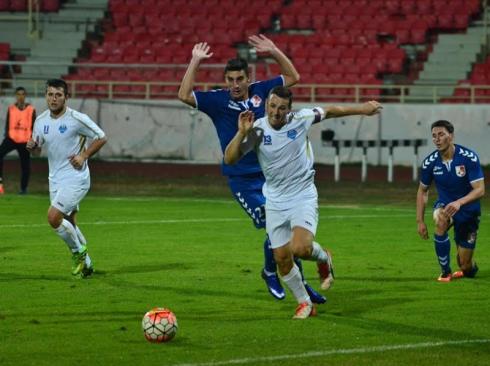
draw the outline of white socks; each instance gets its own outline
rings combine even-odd
[[[79,241],[82,245],[86,245],[87,243],[87,242],[84,236],[78,227],[79,226],[75,226],[76,234],[79,240]]]
[[[318,262],[323,263],[327,263],[328,261],[328,256],[325,250],[321,247],[319,243],[315,242],[312,243],[313,248],[311,256],[312,259],[317,261]]]
[[[75,229],[71,223],[67,220],[63,218],[61,225],[57,228],[55,230],[57,234],[68,246],[72,253],[79,252],[81,249],[81,245],[79,240]]]
[[[296,264],[293,264],[293,267],[290,272],[286,275],[281,278],[287,286],[291,291],[297,300],[299,304],[306,302],[311,303],[310,298],[306,291],[299,269]]]

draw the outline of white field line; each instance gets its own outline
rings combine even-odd
[[[157,201],[166,202],[164,201],[174,202],[209,203],[224,204],[228,204],[232,205],[236,204],[236,201],[232,199],[210,199],[167,197],[129,197],[125,196],[117,197],[107,197],[89,196],[83,199],[86,201],[94,201],[98,200],[122,202],[159,202]],[[329,209],[346,209],[357,210],[380,211],[415,212],[415,208],[412,209],[408,208],[407,209],[392,207],[362,206],[354,204],[342,204],[336,205],[322,204],[318,207]],[[44,200],[49,203],[49,199],[48,196],[38,195],[32,195],[27,198],[30,199],[39,199]]]
[[[159,224],[193,223],[221,223],[232,222],[249,221],[249,218],[199,218],[195,219],[173,219],[151,220],[126,220],[112,221],[78,222],[78,225],[82,226],[91,225],[136,225]],[[408,217],[413,216],[408,214],[395,214],[387,215],[381,214],[383,215],[322,215],[320,218],[321,221],[336,219],[349,219],[386,218]],[[13,224],[0,224],[0,229],[5,228],[31,228],[48,226],[48,222],[44,223]]]
[[[289,354],[274,356],[252,357],[249,358],[233,359],[222,361],[215,361],[200,363],[194,363],[176,364],[172,366],[221,366],[230,365],[253,364],[259,364],[262,362],[271,362],[285,360],[298,360],[315,357],[323,357],[333,355],[366,354],[364,353],[387,352],[397,350],[405,350],[431,348],[446,346],[450,346],[472,344],[485,344],[490,342],[490,339],[469,339],[467,340],[443,341],[393,345],[388,345],[369,347],[338,349],[319,351],[315,351],[296,354]]]

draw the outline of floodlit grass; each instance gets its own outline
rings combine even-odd
[[[327,292],[328,303],[319,307],[318,316],[304,321],[290,320],[296,305],[290,292],[284,301],[273,300],[259,275],[262,265],[262,245],[264,233],[256,230],[237,204],[229,198],[116,197],[92,194],[83,201],[78,223],[87,238],[96,273],[88,280],[77,280],[70,276],[70,253],[48,226],[45,216],[49,204],[47,194],[23,196],[5,195],[0,200],[0,365],[228,365],[234,364],[257,365],[488,365],[490,354],[488,310],[490,306],[490,258],[488,213],[482,217],[476,255],[480,270],[476,280],[465,279],[446,284],[437,283],[435,279],[439,273],[432,242],[419,240],[416,230],[414,206],[415,188],[405,195],[398,193],[401,204],[385,204],[383,188],[359,205],[356,196],[337,187],[340,199],[321,206],[317,240],[333,252],[337,278],[334,286]],[[145,312],[154,306],[167,307],[175,312],[180,328],[175,339],[167,344],[150,344],[142,337],[141,320]],[[314,264],[303,262],[309,283],[318,288]]]

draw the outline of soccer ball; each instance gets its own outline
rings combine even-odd
[[[170,341],[176,334],[178,327],[177,320],[173,312],[165,308],[154,308],[145,314],[142,321],[142,326],[145,338],[150,342],[159,343]]]

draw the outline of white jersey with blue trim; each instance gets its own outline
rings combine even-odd
[[[308,136],[308,131],[313,123],[324,118],[325,112],[321,108],[303,109],[297,112],[292,112],[286,116],[287,122],[279,131],[271,127],[267,116],[254,121],[254,130],[258,140],[255,148],[266,182],[263,187],[263,191],[267,204],[280,205],[281,203],[286,204],[298,197],[306,195],[316,196],[316,189],[314,185],[314,172],[313,165],[314,160],[313,151]]]
[[[77,155],[84,151],[87,138],[90,139],[103,139],[105,135],[101,128],[85,114],[81,113],[70,108],[66,108],[65,114],[55,119],[51,117],[49,109],[38,116],[34,125],[32,139],[37,142],[39,146],[47,151],[49,167],[49,178],[50,190],[56,189],[62,185],[72,185],[89,188],[90,184],[90,175],[87,160],[80,170],[75,169],[70,162],[70,157]]]

